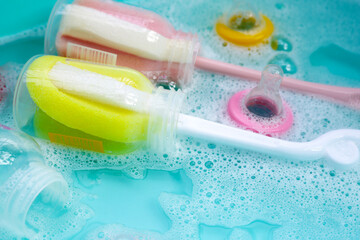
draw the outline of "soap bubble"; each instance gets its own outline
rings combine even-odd
[[[272,36],[270,44],[272,49],[277,51],[281,51],[290,52],[292,49],[292,45],[290,41],[286,38],[282,36]]]
[[[293,60],[288,56],[285,54],[280,54],[278,55],[277,55],[269,61],[269,64],[275,64],[280,66],[285,74],[293,74],[297,72],[297,67]]]

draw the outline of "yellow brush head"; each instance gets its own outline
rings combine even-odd
[[[110,66],[98,65],[64,58],[55,56],[42,56],[33,61],[27,70],[26,77],[27,86],[30,96],[39,108],[50,117],[62,124],[70,128],[78,130],[88,134],[108,140],[125,143],[129,143],[138,142],[146,140],[148,121],[148,115],[114,107],[91,101],[75,96],[70,95],[63,92],[56,88],[49,78],[48,73],[56,62],[60,62],[71,65],[78,68],[94,72],[111,77],[126,84],[145,92],[151,93],[153,89],[152,83],[143,75],[137,71],[126,68],[115,68]]]

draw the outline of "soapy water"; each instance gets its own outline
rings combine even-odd
[[[360,190],[359,164],[352,169],[341,170],[330,165],[325,159],[314,162],[295,162],[191,138],[180,138],[177,153],[160,155],[141,150],[125,156],[110,156],[65,147],[38,140],[49,165],[59,170],[70,185],[71,197],[65,208],[48,215],[47,206],[40,199],[36,201],[28,216],[28,224],[34,231],[31,239],[209,239],[310,239],[358,239],[360,235],[360,207],[358,201]],[[360,7],[354,3],[340,2],[315,4],[306,1],[289,3],[275,2],[261,3],[257,1],[253,4],[271,18],[276,27],[276,33],[291,41],[293,48],[289,54],[297,65],[297,71],[293,76],[310,81],[328,83],[345,86],[360,87],[360,83],[355,66],[345,61],[342,65],[335,65],[336,73],[352,68],[349,75],[335,74],[331,67],[317,66],[312,59],[334,59],[325,55],[323,49],[332,42],[346,51],[340,51],[343,57],[350,52],[356,59],[360,50],[356,43],[360,38],[359,33],[351,30],[356,28],[359,17],[355,14]],[[185,5],[180,1],[175,1],[171,6],[161,1],[142,4],[168,18],[177,28],[198,33],[202,43],[202,55],[261,70],[269,60],[279,53],[271,48],[270,43],[250,49],[228,45],[224,48],[223,40],[216,36],[213,27],[216,18],[221,15],[221,9],[230,2],[215,2],[201,1]],[[307,141],[331,130],[346,128],[360,129],[360,112],[315,97],[282,90],[282,97],[291,107],[294,113],[294,127],[280,138],[296,141]],[[226,112],[227,102],[232,95],[240,90],[254,87],[255,83],[248,82],[225,76],[196,71],[194,75],[196,84],[188,94],[182,112],[235,127]],[[14,82],[24,62],[19,61],[1,67],[1,74],[7,81]],[[14,127],[10,102],[5,103],[0,118],[2,124]],[[15,236],[1,228],[0,239],[8,239]],[[313,11],[298,12],[312,5]],[[145,202],[131,202],[137,196]],[[32,41],[33,37],[26,36],[25,40]],[[336,11],[345,11],[349,14],[341,14]],[[156,213],[149,217],[151,209]],[[190,9],[197,9],[197,15]],[[333,64],[331,60],[322,62]],[[118,218],[122,212],[127,214]],[[211,234],[215,230],[219,235]]]
[[[5,97],[5,96],[7,93],[7,87],[5,82],[5,78],[1,75],[0,76],[0,101],[2,101]]]

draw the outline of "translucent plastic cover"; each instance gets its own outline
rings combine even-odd
[[[54,9],[50,18],[46,35],[45,52],[58,55],[85,60],[98,63],[130,67],[142,72],[153,80],[162,80],[175,81],[182,85],[186,84],[191,78],[195,59],[198,51],[199,45],[195,36],[175,30],[170,23],[155,13],[121,3],[110,1],[89,0],[63,1],[58,2]]]
[[[0,224],[22,235],[31,230],[26,227],[26,217],[29,209],[36,197],[41,194],[46,195],[50,199],[55,202],[62,204],[66,202],[68,194],[67,189],[67,183],[59,173],[46,165],[39,151],[38,146],[31,138],[18,132],[0,127]]]
[[[162,106],[163,116],[168,111],[166,99],[162,99],[153,93],[154,89],[150,81],[139,72],[128,68],[122,68],[93,64],[81,61],[52,56],[40,56],[32,59],[25,67],[19,79],[15,105],[15,118],[18,125],[21,129],[32,135],[44,138],[54,142],[94,151],[109,153],[123,153],[132,151],[145,143],[150,135],[155,134],[156,127],[152,124],[152,132],[149,132],[149,118],[151,114],[159,115],[159,111],[154,112],[157,106]],[[156,126],[162,124],[162,118],[156,122]]]

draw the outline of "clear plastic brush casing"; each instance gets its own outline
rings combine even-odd
[[[11,230],[21,236],[27,236],[31,231],[26,221],[29,209],[33,204],[35,200],[40,198],[42,202],[51,204],[53,208],[59,206],[60,208],[64,205],[68,198],[68,186],[61,174],[46,165],[39,148],[35,141],[25,134],[0,126],[0,225]]]
[[[45,53],[85,60],[97,63],[129,67],[140,71],[151,80],[160,84],[176,85],[183,87],[189,84],[192,79],[193,66],[199,49],[199,44],[196,36],[194,35],[175,30],[169,22],[160,16],[150,11],[113,1],[89,0],[59,0],[55,6],[50,17],[45,38]]]
[[[35,56],[25,65],[18,81],[15,93],[14,110],[14,117],[18,127],[29,135],[49,140],[52,142],[88,150],[111,154],[121,154],[131,152],[145,145],[162,151],[171,150],[175,136],[175,125],[181,102],[181,93],[174,91],[166,91],[161,88],[155,89],[149,80],[139,72],[131,69],[94,64],[82,61],[53,56]]]

